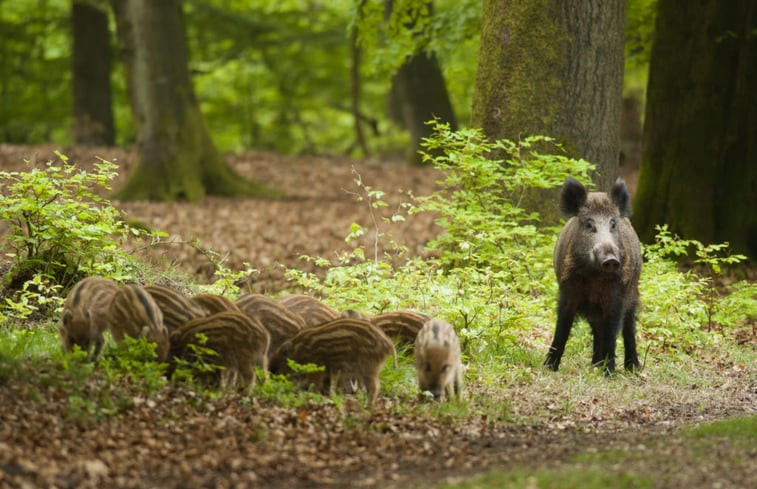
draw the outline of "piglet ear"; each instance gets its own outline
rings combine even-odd
[[[62,316],[62,321],[63,327],[67,327],[69,324],[73,319],[73,314],[69,309],[65,310]]]
[[[611,190],[611,197],[613,202],[617,206],[622,217],[630,217],[632,213],[630,202],[630,193],[623,179],[618,178],[613,186]]]
[[[577,215],[580,209],[585,203],[587,197],[587,193],[585,187],[580,182],[570,176],[566,181],[561,191],[559,208],[564,217],[571,217]]]

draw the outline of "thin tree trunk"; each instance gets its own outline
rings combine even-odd
[[[599,190],[609,190],[617,175],[620,146],[619,135],[622,104],[625,16],[624,0],[484,0],[482,30],[472,116],[473,127],[481,127],[488,138],[517,140],[525,136],[538,134],[551,136],[564,146],[569,156],[583,158],[598,165],[593,179]]]
[[[449,123],[452,130],[456,130],[457,124],[447,90],[444,78],[436,56],[425,52],[419,52],[400,67],[399,71],[395,74],[392,80],[392,92],[394,99],[391,104],[399,110],[398,114],[403,126],[410,131],[411,141],[408,161],[413,164],[422,164],[422,159],[418,152],[421,148],[422,139],[432,134],[432,127],[426,123],[436,117],[443,122]]]
[[[201,200],[206,194],[225,195],[271,195],[271,190],[241,178],[225,163],[215,147],[196,100],[188,67],[189,58],[180,3],[176,0],[130,0],[124,1],[112,0],[118,23],[121,48],[126,66],[128,89],[137,132],[139,164],[117,196],[124,199],[174,200],[178,199]]]
[[[358,43],[358,28],[359,22],[355,22],[351,32],[350,40],[351,46],[351,60],[350,75],[351,97],[351,111],[353,115],[356,141],[362,152],[364,157],[369,158],[370,154],[364,133],[360,113],[360,96],[361,88],[360,65],[361,52]],[[360,0],[357,7],[357,16],[359,19],[362,15],[362,10],[365,0]]]
[[[755,34],[757,5],[751,0],[734,0],[730,2],[707,0],[698,3],[697,8],[682,9],[677,1],[659,0],[655,39],[651,55],[641,164],[634,219],[641,238],[648,241],[654,238],[656,224],[667,223],[673,231],[685,237],[708,242],[729,241],[734,249],[757,257],[757,94],[757,38]]]
[[[412,164],[419,164],[423,163],[419,152],[423,138],[430,136],[433,128],[426,122],[436,118],[443,122],[449,123],[452,130],[456,130],[457,123],[441,67],[435,54],[421,50],[404,62],[392,79],[392,85],[389,97],[389,115],[410,132],[411,140],[407,160]],[[429,14],[433,16],[433,2],[428,1],[427,6]],[[390,16],[393,9],[392,1],[387,3],[387,12]],[[407,28],[413,28],[411,23]]]
[[[83,1],[73,1],[71,9],[71,20],[73,39],[73,93],[74,139],[76,143],[88,145],[115,145],[115,132],[112,103],[110,78],[111,64],[111,47],[107,13],[91,3]]]

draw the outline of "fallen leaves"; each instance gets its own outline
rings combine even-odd
[[[28,488],[171,487],[429,487],[450,478],[458,480],[490,468],[549,466],[592,448],[630,447],[637,452],[647,452],[671,440],[670,434],[682,423],[754,410],[756,391],[744,392],[742,378],[749,375],[749,366],[738,363],[723,366],[722,399],[707,398],[697,391],[680,392],[680,400],[618,402],[622,394],[605,387],[579,394],[562,392],[561,377],[534,371],[524,383],[507,386],[507,398],[471,381],[472,397],[503,405],[513,423],[476,414],[465,417],[436,416],[417,408],[416,400],[379,397],[375,407],[367,410],[356,398],[346,397],[340,405],[311,403],[294,409],[235,393],[211,402],[196,393],[170,386],[153,398],[135,393],[123,413],[103,421],[72,418],[67,411],[68,393],[63,390],[9,379],[0,384],[0,486]],[[303,268],[312,266],[297,259],[301,253],[331,257],[334,250],[345,248],[344,236],[354,221],[371,230],[372,222],[367,209],[342,189],[353,188],[352,161],[322,158],[289,158],[259,153],[229,157],[239,173],[288,192],[288,200],[266,200],[210,198],[199,204],[122,203],[129,216],[170,234],[175,241],[199,239],[202,245],[228,256],[227,266],[233,268],[246,261],[259,270],[253,290],[272,292],[287,286],[278,264]],[[357,167],[365,184],[388,191],[402,186],[420,194],[431,192],[436,175],[430,169],[362,164]],[[168,258],[190,272],[211,273],[206,256],[187,244],[166,244],[151,250],[153,259]],[[436,230],[429,216],[413,216],[391,226],[398,239],[417,253]],[[5,146],[0,147],[5,170],[29,158],[46,161],[53,149]],[[121,149],[63,150],[75,161],[90,163],[95,155],[118,159],[128,169],[132,156]],[[739,473],[712,461],[713,475],[726,473],[737,485]],[[396,193],[384,197],[394,210],[402,196]],[[368,232],[360,243],[371,249],[373,236]],[[671,454],[684,450],[680,445],[672,445]]]

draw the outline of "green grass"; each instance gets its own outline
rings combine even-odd
[[[672,434],[651,434],[620,443],[630,446],[598,450],[594,447],[577,455],[570,460],[560,461],[558,467],[544,467],[545,463],[528,470],[522,468],[512,471],[495,470],[460,482],[442,485],[440,489],[484,489],[493,488],[516,489],[588,489],[609,487],[624,489],[663,487],[673,479],[679,471],[696,468],[710,461],[714,452],[721,458],[735,464],[745,464],[753,458],[757,436],[757,416],[746,416],[713,422],[694,427],[685,427]]]
[[[696,440],[711,442],[726,439],[732,443],[745,446],[749,446],[754,450],[757,446],[757,416],[747,416],[717,421],[712,423],[704,424],[694,428],[689,429],[684,433]]]
[[[610,472],[594,469],[567,469],[555,469],[539,470],[531,472],[523,471],[509,472],[494,471],[459,484],[443,485],[443,489],[604,489],[608,488],[619,489],[639,489],[653,487],[652,480],[647,476],[625,471]]]

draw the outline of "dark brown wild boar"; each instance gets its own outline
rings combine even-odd
[[[164,324],[162,312],[150,294],[141,287],[136,285],[124,285],[114,296],[111,302],[109,310],[109,327],[114,340],[120,343],[126,335],[134,338],[145,337],[149,341],[156,344],[156,353],[159,361],[165,361],[168,355],[169,345],[169,333]]]
[[[191,361],[197,361],[197,354],[189,345],[194,344],[201,344],[198,334],[205,335],[206,341],[201,345],[215,353],[203,360],[208,363],[226,367],[220,375],[221,382],[225,385],[233,385],[240,381],[242,388],[255,383],[255,366],[265,370],[267,366],[267,352],[270,340],[269,334],[260,324],[241,312],[227,311],[191,320],[171,334],[171,364],[175,367],[175,358],[181,358]]]
[[[304,381],[322,388],[322,393],[329,395],[332,385],[339,385],[341,379],[356,379],[358,384],[366,388],[369,403],[373,403],[378,395],[380,385],[379,376],[388,355],[392,355],[396,367],[396,354],[393,343],[381,330],[366,321],[348,318],[341,318],[321,325],[302,329],[297,335],[282,344],[270,359],[269,366],[272,373],[287,374],[291,372],[287,360],[291,359],[301,364],[310,363],[326,367],[324,372],[309,375]]]
[[[276,301],[260,294],[249,294],[239,298],[235,303],[240,310],[244,313],[258,321],[268,332],[270,336],[270,344],[268,352],[269,357],[278,348],[281,343],[292,337],[304,327],[305,323],[301,316],[291,311]]]
[[[429,319],[419,331],[415,341],[415,363],[420,393],[430,391],[436,401],[445,396],[448,400],[454,395],[458,399],[462,396],[463,380],[463,372],[459,339],[453,327],[447,322],[437,319]]]
[[[631,214],[630,195],[623,179],[617,179],[609,194],[601,192],[588,193],[582,184],[570,177],[563,186],[560,199],[560,210],[569,219],[560,233],[554,250],[553,263],[559,286],[556,329],[545,363],[551,370],[557,370],[576,314],[585,317],[590,324],[593,336],[592,364],[604,367],[606,375],[615,370],[615,353],[617,336],[622,331],[625,349],[625,369],[634,371],[640,367],[636,349],[635,330],[635,314],[639,301],[638,284],[642,266],[640,242],[628,218]]]
[[[61,326],[59,330],[65,351],[70,352],[76,344],[93,358],[98,357],[104,341],[103,334],[108,326],[108,312],[113,296],[119,291],[119,286],[112,280],[101,277],[88,277],[81,280],[71,289],[66,298],[61,319]]]
[[[188,297],[176,290],[166,287],[158,285],[147,285],[143,287],[152,297],[161,310],[163,317],[163,322],[169,333],[177,329],[190,320],[207,315],[205,309],[195,303]]]
[[[305,320],[305,327],[310,327],[320,325],[338,318],[339,312],[315,298],[311,296],[302,294],[293,294],[281,298],[277,301],[286,307],[291,311],[300,315]]]

